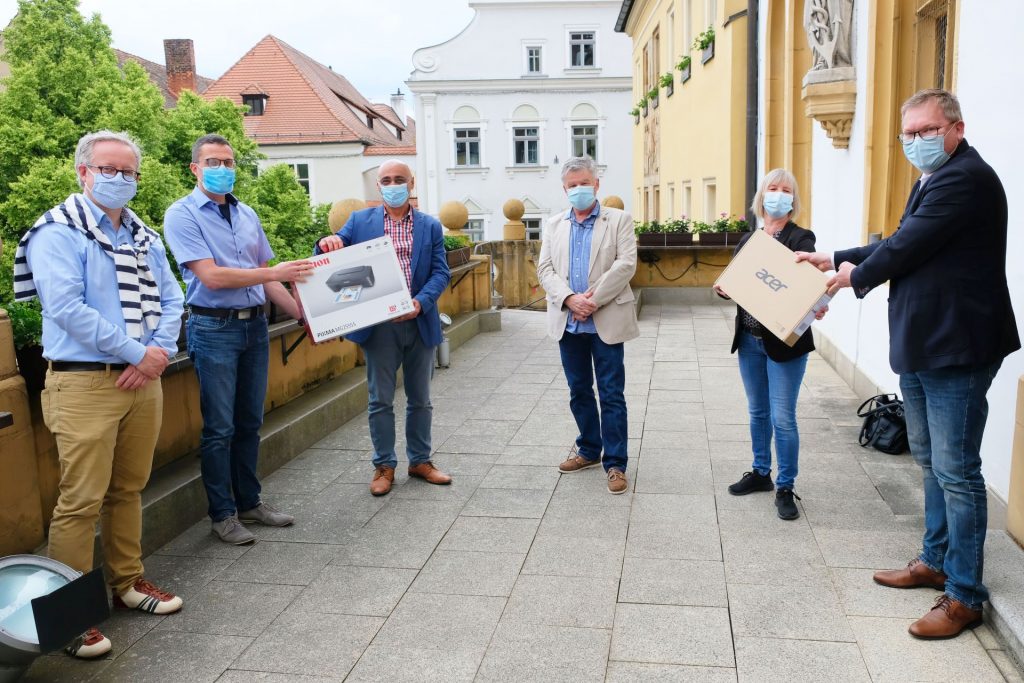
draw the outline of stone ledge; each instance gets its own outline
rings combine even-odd
[[[989,609],[986,614],[986,620],[1005,644],[1006,650],[1018,668],[1024,670],[1024,570],[1024,550],[1007,533],[990,529],[985,545],[985,581],[990,593]]]

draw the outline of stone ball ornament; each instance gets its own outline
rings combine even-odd
[[[624,203],[622,199],[618,196],[614,195],[609,195],[602,201],[602,205],[606,207],[624,210]]]
[[[468,210],[465,205],[460,202],[452,200],[448,201],[441,205],[439,212],[439,219],[444,227],[451,232],[461,231],[463,227],[467,224],[469,216]]]
[[[525,205],[520,199],[510,199],[505,202],[502,209],[504,215],[509,221],[516,222],[520,221],[525,212]]]
[[[328,222],[332,232],[336,232],[340,230],[353,212],[367,208],[366,202],[359,199],[350,198],[337,201],[331,207],[328,217]]]

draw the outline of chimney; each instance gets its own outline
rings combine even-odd
[[[390,100],[391,107],[394,111],[403,125],[407,124],[404,95],[399,87],[395,93],[391,95]]]
[[[164,46],[168,89],[174,98],[177,99],[182,90],[191,90],[196,93],[195,60],[193,41],[189,39],[164,39]]]

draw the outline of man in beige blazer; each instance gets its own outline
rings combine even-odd
[[[620,494],[628,490],[626,475],[628,438],[625,390],[624,342],[639,336],[633,296],[629,283],[636,269],[636,244],[631,216],[621,210],[601,206],[595,197],[599,186],[596,163],[588,157],[570,158],[562,168],[562,182],[572,208],[565,214],[556,215],[546,225],[537,273],[547,296],[548,333],[559,342],[562,365],[570,390],[570,407],[580,432],[569,458],[559,466],[562,473],[576,472],[602,464],[607,474],[609,493]],[[596,374],[600,403],[599,413],[593,389]]]

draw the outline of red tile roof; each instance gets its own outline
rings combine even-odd
[[[263,115],[245,117],[246,132],[260,144],[285,144],[343,142],[360,142],[372,149],[378,146],[387,149],[381,154],[396,154],[395,148],[407,148],[410,144],[404,133],[406,127],[400,123],[393,111],[382,112],[362,96],[347,79],[273,36],[267,35],[203,93],[205,98],[225,97],[241,104],[241,93],[265,93],[267,98]],[[402,141],[383,124],[384,120],[403,132]],[[371,128],[367,120],[372,120],[375,124]]]
[[[168,88],[168,82],[166,66],[120,50],[114,49],[119,66],[123,66],[125,62],[129,60],[137,62],[148,72],[149,78],[160,90],[165,100],[165,105],[168,109],[174,106],[177,99]],[[197,75],[195,75],[197,94],[203,94],[215,80]]]

